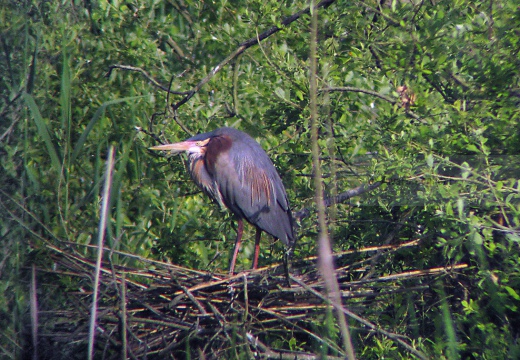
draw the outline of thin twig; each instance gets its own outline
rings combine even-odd
[[[153,85],[162,90],[172,94],[181,95],[186,95],[189,93],[187,92],[177,91],[173,91],[171,90],[167,87],[161,84],[147,73],[144,69],[141,68],[128,65],[121,65],[117,64],[115,65],[111,65],[105,77],[109,77],[114,69],[119,69],[133,71],[141,73],[144,77],[148,79]]]
[[[318,91],[323,92],[355,92],[362,93],[374,96],[382,99],[389,103],[394,104],[398,103],[398,100],[388,97],[377,92],[371,90],[352,87],[344,86],[346,87],[329,87],[323,88]]]
[[[179,284],[178,285],[184,292],[187,296],[195,305],[199,310],[202,315],[207,316],[208,314],[205,309],[203,305],[199,302],[191,292],[190,290],[183,286]]]
[[[365,193],[373,190],[381,186],[382,182],[378,181],[373,184],[366,185],[364,184],[357,187],[353,189],[345,191],[340,193],[333,199],[330,197],[325,197],[324,202],[325,207],[329,207],[333,204],[337,204],[345,202],[353,197],[361,195]],[[303,208],[293,214],[293,217],[301,221],[311,215],[311,208]]]
[[[1,143],[4,139],[5,138],[10,135],[13,130],[15,126],[18,122],[21,119],[18,117],[14,120],[13,120],[11,124],[4,133],[0,137],[0,141]],[[2,118],[1,114],[0,117],[1,118]]]
[[[92,303],[90,319],[88,349],[88,359],[91,360],[94,358],[94,341],[96,329],[97,309],[97,303],[98,299],[101,263],[103,251],[103,245],[109,214],[110,194],[112,182],[112,178],[115,160],[115,151],[113,146],[110,146],[108,153],[106,166],[105,181],[102,199],[102,205],[98,233],[98,249],[95,270]]]
[[[325,92],[355,92],[362,93],[374,96],[384,100],[389,103],[394,105],[400,102],[398,100],[381,94],[375,91],[347,86],[348,87],[326,87],[319,90]],[[405,113],[414,119],[419,121],[424,122],[420,117],[410,110],[403,107]]]
[[[371,283],[385,282],[404,279],[412,277],[431,276],[431,275],[446,274],[450,271],[464,269],[468,267],[468,264],[464,263],[446,267],[440,267],[428,269],[420,270],[414,270],[380,277],[363,280],[356,281],[352,281],[348,283],[349,286],[360,285]]]

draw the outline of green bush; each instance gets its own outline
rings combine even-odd
[[[138,127],[173,142],[190,136],[183,129],[196,133],[233,125],[253,135],[266,149],[281,174],[294,210],[307,208],[314,212],[309,116],[309,15],[283,26],[282,19],[307,7],[306,1],[267,1],[214,2],[149,0],[141,2],[53,2],[39,1],[5,2],[0,8],[2,55],[0,59],[0,154],[2,167],[0,197],[2,252],[0,263],[2,351],[7,358],[20,357],[28,316],[29,269],[32,263],[41,269],[53,267],[47,243],[89,256],[89,248],[96,240],[105,157],[111,144],[117,152],[106,246],[113,249],[209,271],[226,269],[236,229],[232,216],[217,209],[192,183],[180,158],[164,159],[146,150],[156,142]],[[419,241],[419,245],[372,258],[356,258],[364,266],[350,278],[375,277],[465,263],[469,267],[421,283],[428,292],[388,293],[361,314],[386,330],[407,336],[414,347],[434,358],[515,358],[519,356],[520,301],[519,228],[519,38],[520,11],[515,1],[457,1],[430,2],[336,1],[319,11],[318,58],[320,142],[325,189],[328,196],[380,181],[382,186],[329,208],[329,227],[335,251]],[[406,358],[411,356],[386,337],[372,335],[353,322],[356,354],[364,358]],[[312,215],[299,222],[295,261],[316,253],[317,220]],[[253,39],[274,26],[282,28],[215,71],[216,66],[248,39]],[[237,266],[248,269],[254,230],[246,225],[246,244]],[[281,260],[281,244],[273,244],[260,255],[264,264]],[[171,106],[181,99],[212,71],[216,74],[173,113]],[[42,298],[51,281],[38,271],[39,288]],[[77,285],[53,278],[53,284],[65,292]],[[112,257],[114,264],[137,266],[127,257]],[[363,303],[354,301],[346,306],[358,308]],[[340,260],[337,266],[347,265],[352,259]],[[409,285],[404,281],[395,283],[404,288]]]

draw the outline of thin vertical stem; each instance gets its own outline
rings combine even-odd
[[[335,309],[338,317],[343,342],[343,346],[349,360],[355,359],[348,326],[341,302],[341,298],[334,268],[331,245],[326,222],[325,205],[323,194],[323,188],[320,161],[320,151],[318,143],[318,137],[317,74],[317,39],[318,9],[316,8],[314,0],[310,0],[311,18],[310,57],[310,73],[309,77],[310,85],[310,114],[311,126],[312,154],[314,170],[314,180],[316,192],[315,196],[318,213],[319,232],[318,245],[318,259],[319,269],[325,283],[330,301]]]
[[[39,359],[38,352],[38,329],[39,325],[38,316],[38,305],[36,289],[36,273],[35,264],[32,264],[31,280],[30,289],[30,309],[32,332],[32,338],[33,354],[32,359],[35,360]]]
[[[102,199],[102,203],[99,226],[98,227],[98,250],[95,270],[93,290],[93,295],[89,331],[88,358],[90,360],[94,359],[94,342],[96,325],[97,313],[98,292],[102,256],[105,233],[109,214],[110,194],[112,182],[112,178],[115,160],[114,157],[114,148],[112,145],[109,149],[106,165],[105,179]]]
[[[127,324],[126,291],[126,273],[123,271],[121,274],[121,321],[122,325],[120,330],[122,335],[121,338],[122,345],[121,358],[122,360],[126,360],[128,357],[127,329]]]

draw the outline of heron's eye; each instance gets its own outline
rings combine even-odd
[[[196,146],[200,147],[204,147],[208,145],[210,139],[207,139],[199,141],[196,142]]]

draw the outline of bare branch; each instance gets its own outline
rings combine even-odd
[[[334,198],[325,198],[325,205],[328,207],[335,203],[342,203],[353,197],[358,196],[366,192],[368,192],[379,187],[382,183],[379,181],[369,185],[368,186],[362,185],[350,190],[343,192],[339,194]]]
[[[174,53],[178,55],[180,59],[184,60],[188,62],[193,65],[195,65],[194,64],[193,60],[187,57],[184,53],[179,45],[175,42],[171,36],[168,36],[165,41],[166,41],[167,44],[173,49]]]
[[[259,35],[249,39],[244,42],[221,62],[217,65],[191,90],[186,92],[186,96],[178,102],[172,105],[173,110],[177,110],[181,106],[191,99],[204,85],[210,81],[212,77],[235,58],[251,47],[259,44],[259,42],[283,29],[280,27],[274,26]],[[280,24],[284,27],[299,19],[302,16],[310,13],[310,6],[284,19]],[[317,4],[315,8],[327,7],[336,1],[334,0],[324,0]]]
[[[335,198],[327,197],[324,200],[325,206],[329,207],[333,204],[342,203],[353,197],[358,196],[364,193],[368,192],[381,186],[382,182],[378,182],[368,185],[361,185],[353,189],[338,194]],[[311,212],[311,208],[304,208],[293,214],[295,219],[302,220],[310,216]]]
[[[355,92],[362,93],[374,96],[379,98],[393,105],[399,103],[399,101],[395,99],[381,94],[375,91],[364,89],[352,87],[326,87],[319,90],[325,92]],[[413,112],[403,107],[406,114],[414,119],[419,121],[424,122],[420,117]]]
[[[131,66],[127,65],[110,65],[109,70],[105,76],[105,77],[109,77],[110,76],[113,69],[117,69],[128,70],[132,71],[139,72],[145,76],[153,85],[160,89],[169,93],[175,94],[178,95],[186,95],[190,92],[186,92],[172,91],[167,87],[161,84],[156,80],[149,75],[146,71],[138,67]]]
[[[347,86],[348,87],[329,87],[320,89],[320,91],[325,92],[355,92],[368,94],[373,96],[378,97],[392,104],[394,104],[398,102],[398,101],[394,99],[381,94],[375,91]]]
[[[15,120],[13,120],[11,124],[4,133],[0,137],[0,142],[1,142],[7,137],[11,134],[14,129],[15,125],[17,124],[20,119],[18,116]],[[1,119],[1,115],[0,117]]]

